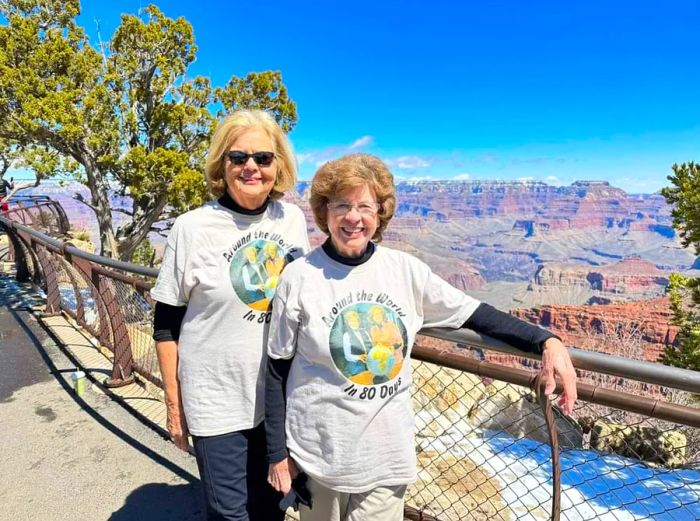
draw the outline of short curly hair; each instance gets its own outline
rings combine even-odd
[[[232,145],[241,135],[250,130],[261,130],[269,136],[276,157],[277,169],[275,182],[269,197],[273,199],[279,199],[296,184],[296,164],[290,142],[282,130],[272,116],[261,110],[237,110],[220,121],[212,137],[208,154],[205,164],[205,171],[209,190],[215,198],[222,196],[226,190],[225,173],[225,164],[226,154]]]
[[[396,206],[395,186],[393,176],[384,162],[376,156],[358,153],[343,156],[338,159],[327,162],[319,168],[312,181],[309,201],[311,206],[316,224],[328,236],[327,203],[346,191],[366,184],[374,193],[380,206],[378,213],[379,223],[371,240],[379,243],[382,239],[382,235],[394,214]]]

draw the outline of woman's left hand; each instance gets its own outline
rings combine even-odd
[[[286,458],[278,462],[269,465],[268,476],[268,483],[276,490],[286,495],[291,490],[291,481],[295,478],[298,473],[297,467],[291,457],[287,456]]]
[[[563,410],[565,414],[571,414],[573,410],[577,397],[576,378],[576,374],[567,349],[559,339],[552,337],[545,342],[542,357],[543,368],[542,369],[545,379],[545,394],[552,394],[556,387],[555,374],[559,377],[563,389],[558,404]]]

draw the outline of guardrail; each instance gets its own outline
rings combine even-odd
[[[52,200],[47,196],[20,196],[14,195],[8,201],[9,209],[5,211],[0,211],[0,215],[12,221],[21,223],[30,226],[34,229],[43,231],[53,236],[64,236],[70,231],[70,224],[66,214],[62,206],[57,202]]]
[[[461,519],[548,519],[552,505],[550,448],[545,421],[532,395],[535,373],[529,370],[480,361],[469,347],[426,347],[426,336],[476,348],[523,355],[500,341],[466,330],[425,329],[413,350],[414,391],[413,396],[417,419],[417,451],[420,469],[419,480],[408,488],[406,516],[410,519],[435,519],[446,521]],[[571,348],[570,353],[582,379],[578,386],[580,400],[572,417],[555,412],[560,444],[562,488],[561,511],[563,519],[700,519],[700,411],[692,396],[700,394],[700,373]],[[152,333],[152,303],[148,294],[158,270],[92,255],[26,225],[21,215],[26,208],[0,215],[17,267],[17,278],[41,284],[46,293],[46,313],[67,313],[114,354],[111,386],[132,383],[134,375],[161,386]],[[600,375],[614,375],[605,387],[590,383],[600,381]],[[634,392],[622,392],[635,380]],[[34,205],[50,212],[45,201]]]

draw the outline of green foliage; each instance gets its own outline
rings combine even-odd
[[[187,72],[197,52],[191,25],[183,18],[169,19],[154,4],[144,8],[140,16],[125,14],[111,39],[94,48],[75,20],[81,9],[78,0],[5,0],[0,3],[0,12],[8,22],[0,27],[0,140],[4,139],[8,149],[22,151],[24,164],[35,170],[40,178],[64,174],[87,185],[90,191],[90,201],[82,201],[95,211],[100,231],[102,253],[129,259],[158,221],[169,219],[202,203],[207,196],[202,166],[215,120],[210,108],[220,106],[226,111],[241,108],[257,108],[270,111],[287,132],[292,129],[297,119],[295,103],[289,98],[279,71],[252,72],[244,78],[232,77],[225,87],[213,89],[207,77],[188,77]],[[113,227],[110,197],[115,192],[131,196],[134,202],[128,218],[117,230]]]
[[[700,371],[700,279],[685,277],[679,274],[672,274],[667,291],[670,297],[673,316],[672,323],[680,328],[674,346],[667,346],[662,356],[662,362],[666,364]],[[672,214],[674,227],[678,230],[684,246],[694,246],[696,253],[700,254],[700,165],[690,162],[679,165],[674,164],[672,168],[674,173],[668,177],[673,186],[662,189],[662,194],[669,204],[675,205]]]
[[[700,279],[685,277],[679,274],[671,274],[667,292],[670,298],[673,315],[672,324],[679,327],[676,345],[667,345],[660,361],[665,364],[700,371],[700,309],[697,305],[700,301]]]
[[[669,204],[674,205],[672,213],[674,227],[679,231],[684,246],[693,246],[697,254],[700,255],[700,165],[690,162],[679,165],[675,164],[672,167],[674,174],[667,177],[674,186],[664,188],[661,192]]]
[[[282,82],[280,71],[268,71],[260,73],[250,73],[244,78],[232,77],[224,88],[216,88],[216,94],[228,112],[238,109],[260,109],[269,111],[275,118],[285,132],[291,131],[297,120],[296,104],[288,96],[286,88]]]
[[[156,251],[149,239],[147,237],[137,245],[132,258],[133,263],[143,266],[152,267],[157,264]]]

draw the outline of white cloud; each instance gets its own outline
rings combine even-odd
[[[398,176],[398,175],[394,177],[398,181],[407,182],[428,181],[432,181],[437,179],[432,176]]]
[[[550,175],[545,177],[545,182],[552,185],[557,186],[561,186],[565,184],[565,182],[561,180],[557,177],[553,175]]]
[[[462,181],[471,179],[471,175],[468,173],[462,173],[453,177],[454,180],[458,180]]]
[[[366,135],[357,139],[348,147],[351,151],[359,148],[363,148],[370,145],[374,142],[374,137]]]
[[[299,165],[306,163],[312,163],[313,161],[313,154],[311,153],[297,153],[296,156]]]
[[[418,156],[402,156],[392,159],[387,159],[386,162],[389,166],[395,167],[400,169],[419,168],[424,168],[430,166],[430,162]]]
[[[346,154],[356,151],[373,143],[374,139],[372,136],[366,135],[358,138],[348,145],[340,145],[332,146],[320,149],[302,152],[298,152],[296,156],[299,163],[299,165],[308,164],[319,167],[330,160],[338,158]]]
[[[531,182],[535,180],[535,178],[531,176],[527,176],[523,177],[520,177],[515,180],[522,183],[527,183]]]

